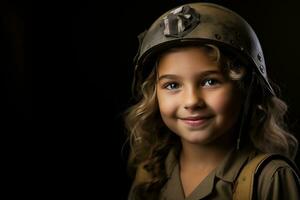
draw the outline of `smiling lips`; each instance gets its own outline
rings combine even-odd
[[[191,117],[181,118],[182,121],[187,125],[193,127],[199,127],[206,123],[208,120],[212,118],[212,116],[195,116]]]

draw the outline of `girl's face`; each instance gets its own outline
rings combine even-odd
[[[158,67],[157,96],[160,112],[163,120],[167,127],[179,136],[186,142],[196,144],[211,144],[226,133],[230,133],[238,118],[241,105],[241,96],[239,91],[232,81],[224,75],[217,63],[209,58],[207,54],[202,48],[193,47],[178,49],[180,50],[166,53],[160,60]]]

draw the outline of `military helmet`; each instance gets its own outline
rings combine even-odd
[[[148,30],[139,35],[140,44],[138,53],[135,58],[135,73],[143,74],[142,77],[146,75],[153,67],[153,63],[149,65],[149,60],[155,60],[155,56],[161,52],[170,48],[187,45],[208,44],[213,44],[238,56],[242,61],[254,66],[255,70],[263,80],[268,90],[275,96],[273,89],[268,80],[265,62],[263,52],[258,38],[251,26],[240,16],[236,13],[222,6],[211,3],[190,3],[175,8],[168,11],[159,17],[151,26]]]

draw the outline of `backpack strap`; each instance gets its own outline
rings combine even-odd
[[[244,166],[237,179],[234,191],[233,192],[233,200],[252,200],[253,186],[255,173],[256,173],[258,169],[265,160],[271,156],[273,155],[271,154],[259,154],[253,158],[249,163]]]
[[[233,200],[252,200],[253,198],[253,192],[255,181],[255,177],[259,172],[265,164],[267,164],[269,160],[276,159],[280,159],[285,161],[290,165],[292,169],[295,173],[300,184],[300,180],[299,176],[300,172],[294,162],[284,156],[283,156],[279,154],[263,153],[259,153],[261,154],[256,155],[249,163],[244,166],[237,179],[235,183],[235,185],[233,193]]]

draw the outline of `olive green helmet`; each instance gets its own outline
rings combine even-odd
[[[239,57],[241,60],[246,62],[255,68],[255,70],[263,80],[268,90],[271,94],[275,95],[271,85],[268,80],[263,52],[259,41],[254,31],[248,23],[240,16],[236,13],[224,7],[210,3],[192,3],[190,4],[186,4],[168,11],[158,18],[147,31],[139,35],[140,47],[135,59],[135,73],[143,74],[148,73],[153,64],[149,65],[149,60],[155,60],[155,55],[169,48],[182,45],[204,44],[213,44],[223,49],[230,51]]]

